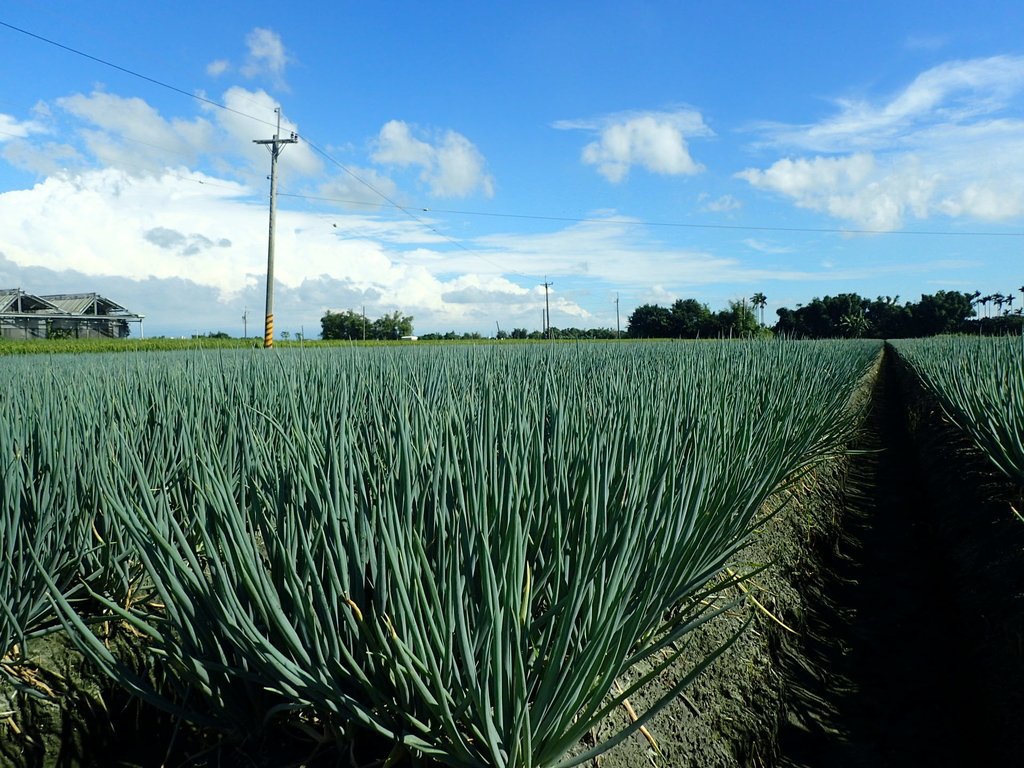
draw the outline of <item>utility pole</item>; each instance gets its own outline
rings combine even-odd
[[[264,140],[254,140],[254,143],[266,145],[271,153],[269,217],[268,256],[266,293],[264,348],[273,348],[273,292],[274,270],[275,222],[276,214],[276,178],[277,162],[284,145],[297,143],[298,138],[294,131],[288,139],[279,139],[280,131],[281,111],[279,106],[275,111],[277,115],[277,130],[272,139]]]
[[[545,336],[549,339],[551,338],[551,334],[550,311],[548,290],[553,284],[547,281],[547,276],[545,276],[545,282],[542,284],[545,289]]]
[[[616,339],[620,339],[620,325],[619,302],[619,295],[617,292],[615,301],[616,311]]]
[[[243,321],[243,338],[248,338],[247,333],[247,308],[244,308],[242,317]]]

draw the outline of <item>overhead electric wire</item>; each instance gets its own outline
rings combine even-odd
[[[358,175],[320,147],[307,136],[299,133],[300,137],[315,151],[382,199],[386,203],[373,203],[307,195],[279,193],[280,196],[367,206],[392,207],[458,247],[512,274],[528,277],[499,265],[441,232],[414,212],[575,223],[620,224],[651,227],[820,234],[985,237],[1024,237],[1024,232],[857,229],[836,227],[796,227],[653,221],[636,219],[579,217],[459,210],[401,205],[375,186]],[[190,98],[272,127],[277,127],[275,123],[238,110],[221,103],[87,53],[1,20],[0,25],[12,30]]]
[[[414,206],[400,206],[389,203],[378,203],[321,196],[279,193],[283,197],[303,198],[352,205],[380,207],[395,207],[405,212],[412,210],[429,213],[576,223],[621,224],[655,227],[765,231],[804,233],[886,235],[890,234],[944,236],[948,235],[972,236],[1024,237],[1024,232],[961,231],[911,230],[884,230],[837,228],[791,227],[756,225],[738,225],[657,221],[629,218],[598,218],[477,211]]]
[[[111,68],[207,104],[276,128],[276,123],[271,122],[240,111],[206,97],[196,94],[122,66],[63,44],[40,35],[0,20],[0,25],[7,28]]]
[[[446,240],[458,248],[498,268],[503,272],[529,279],[529,275],[507,267],[496,262],[477,251],[466,246],[457,240],[445,234],[416,214],[410,208],[399,204],[373,185],[356,174],[308,138],[300,134],[300,136],[312,149],[380,197],[393,207],[440,237]]]
[[[204,103],[276,128],[277,124],[256,117],[232,108],[221,103],[100,58],[0,20],[0,25],[38,40],[83,57],[95,62]],[[312,149],[379,196],[389,204],[439,236],[465,251],[509,273],[524,277],[528,276],[515,270],[511,270],[491,260],[441,232],[436,228],[393,200],[383,192],[345,166],[306,136],[300,136]]]

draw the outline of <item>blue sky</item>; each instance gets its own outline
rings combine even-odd
[[[40,294],[94,290],[146,316],[146,336],[228,331],[261,334],[265,282],[269,153],[251,142],[273,136],[276,106],[301,140],[280,155],[275,313],[276,330],[315,335],[326,309],[411,313],[417,332],[540,328],[547,279],[554,326],[615,327],[618,295],[622,327],[636,305],[693,297],[715,309],[759,291],[768,295],[768,312],[839,291],[914,299],[941,289],[1008,293],[1024,283],[1024,8],[1020,2],[580,3],[264,3],[93,3],[8,0],[0,12],[0,136],[0,285]],[[144,76],[140,78],[32,37],[26,31]]]

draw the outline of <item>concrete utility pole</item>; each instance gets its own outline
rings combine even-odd
[[[248,313],[247,308],[244,308],[242,317],[243,321],[243,338],[248,338],[247,333],[247,319]]]
[[[281,112],[279,107],[275,109],[277,116],[277,130],[272,139],[264,140],[254,140],[254,143],[266,145],[271,153],[270,198],[267,281],[266,288],[266,300],[264,348],[271,348],[273,344],[273,296],[275,225],[276,211],[276,176],[277,162],[284,145],[297,143],[298,139],[294,131],[288,139],[279,139],[280,130]]]
[[[546,276],[543,285],[545,289],[545,335],[549,340],[551,337],[551,332],[550,313],[548,289],[554,284],[548,282]]]
[[[616,339],[620,338],[620,326],[619,303],[619,295],[617,292],[615,301],[616,311]]]

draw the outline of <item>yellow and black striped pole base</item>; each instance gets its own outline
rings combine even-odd
[[[265,323],[264,348],[273,348],[273,315],[271,314],[266,316]]]

